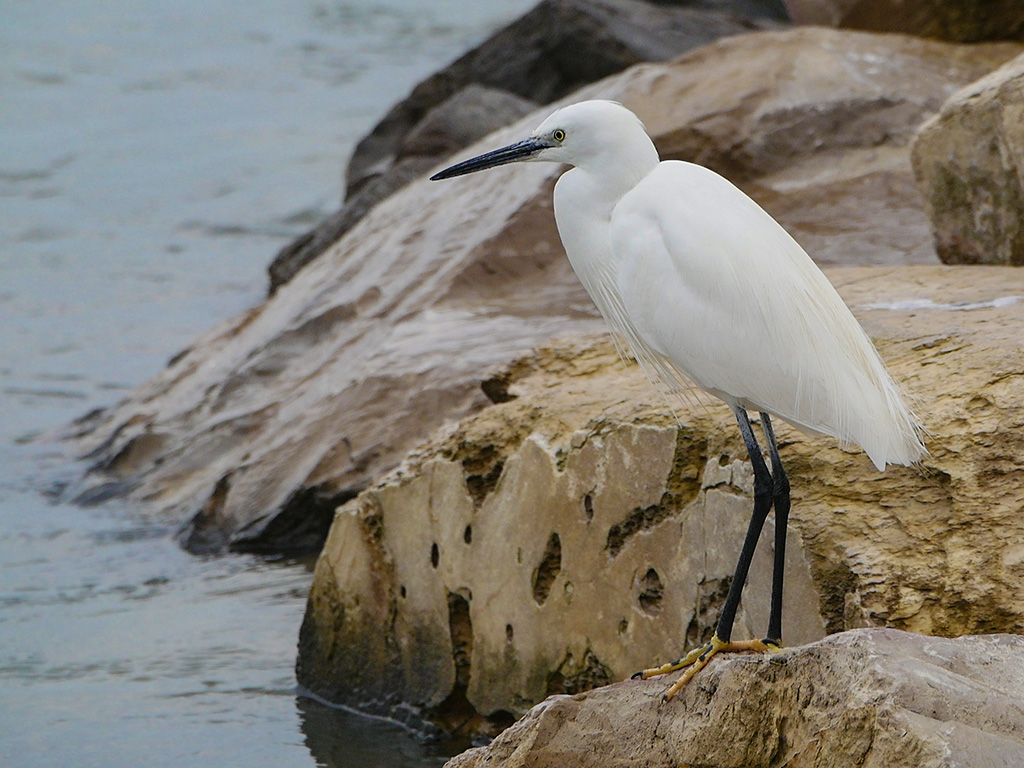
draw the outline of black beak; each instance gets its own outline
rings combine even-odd
[[[459,163],[441,171],[431,177],[433,181],[446,179],[498,166],[528,159],[549,146],[543,140],[536,138],[529,138],[524,140]]]

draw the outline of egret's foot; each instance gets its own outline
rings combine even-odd
[[[663,701],[670,701],[717,653],[743,652],[747,651],[764,652],[780,652],[781,644],[773,640],[722,641],[716,635],[707,643],[691,651],[685,656],[677,660],[655,668],[646,669],[633,675],[633,678],[647,679],[669,673],[680,669],[687,668],[685,672],[664,694]]]

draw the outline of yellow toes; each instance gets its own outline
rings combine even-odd
[[[687,655],[675,661],[667,663],[659,667],[646,669],[634,675],[633,678],[648,679],[652,677],[663,675],[694,664],[704,654],[712,649],[714,640],[690,651]]]
[[[646,669],[633,675],[633,678],[647,679],[682,669],[687,668],[683,675],[666,691],[662,700],[669,701],[718,653],[744,652],[764,652],[777,653],[782,650],[781,645],[775,642],[759,640],[733,641],[722,641],[716,636],[712,637],[711,641],[691,651],[685,656],[675,661],[654,668]]]

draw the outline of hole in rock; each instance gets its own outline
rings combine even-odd
[[[487,720],[481,716],[467,698],[467,691],[470,679],[473,642],[473,629],[471,621],[469,601],[462,594],[448,593],[448,616],[453,660],[455,668],[455,680],[451,691],[444,701],[429,711],[430,718],[439,723],[444,730],[453,735],[473,733],[487,730]]]
[[[431,548],[430,559],[432,567],[437,568],[439,564],[439,548],[436,542],[433,542]]]
[[[638,601],[641,608],[645,613],[652,614],[659,612],[661,609],[661,603],[663,599],[663,585],[661,580],[655,569],[650,568],[646,573],[639,581],[639,590]]]
[[[560,539],[557,533],[553,532],[549,538],[544,554],[538,567],[534,574],[533,583],[533,593],[535,601],[541,606],[549,596],[553,584],[561,569],[561,548]]]
[[[481,382],[481,389],[490,401],[495,404],[507,402],[516,399],[516,395],[510,394],[508,390],[510,382],[508,374],[501,376],[492,377]]]
[[[692,647],[708,642],[714,633],[732,581],[731,576],[726,578],[703,581],[698,584],[698,609],[697,613],[687,626],[685,647]]]
[[[572,695],[610,684],[613,679],[611,670],[599,660],[592,650],[588,647],[581,662],[577,661],[571,653],[567,655],[563,662],[557,670],[549,674],[546,691],[547,695],[560,694],[568,694]]]

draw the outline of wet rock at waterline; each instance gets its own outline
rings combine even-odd
[[[545,0],[517,20],[415,87],[407,97],[395,105],[356,147],[349,162],[344,206],[315,228],[282,249],[269,268],[271,294],[339,238],[375,204],[428,169],[431,157],[438,164],[448,155],[525,114],[524,105],[547,103],[585,85],[642,61],[663,61],[722,37],[781,25],[786,17],[780,0],[727,0],[687,3],[685,7],[631,0]]]
[[[944,263],[974,263],[1024,266],[1024,56],[1020,56],[978,81],[960,90],[949,99],[939,113],[922,126],[913,146],[912,160],[932,224],[936,251]]]
[[[931,638],[888,629],[863,629],[838,634],[807,646],[786,649],[778,655],[748,655],[713,659],[699,684],[689,684],[675,700],[662,704],[663,680],[630,681],[575,696],[555,696],[540,704],[488,746],[471,750],[449,761],[445,768],[628,768],[663,768],[667,766],[758,766],[762,768],[945,768],[952,766],[1019,767],[1024,750],[1024,637],[984,636],[953,639]]]
[[[730,410],[703,394],[675,403],[675,419],[636,366],[623,367],[606,339],[574,337],[523,358],[495,377],[500,400],[418,448],[396,471],[339,509],[316,571],[300,639],[300,684],[326,698],[379,713],[415,711],[448,728],[492,731],[552,693],[572,693],[619,680],[710,637],[729,583],[752,504],[747,456]],[[777,425],[781,451],[792,483],[793,506],[789,545],[784,640],[791,645],[855,627],[886,626],[935,635],[1024,632],[1024,462],[1024,352],[1018,338],[1024,323],[1024,272],[1008,268],[933,267],[831,269],[827,273],[877,344],[895,376],[908,387],[929,432],[929,455],[919,468],[892,467],[879,474],[861,451]],[[736,636],[761,636],[767,625],[772,535],[763,535],[740,610]]]
[[[214,328],[122,403],[80,422],[73,437],[90,462],[90,472],[69,493],[86,502],[122,495],[183,522],[182,541],[191,549],[315,550],[323,540],[336,507],[373,482],[444,423],[476,412],[493,402],[481,386],[492,370],[559,334],[598,332],[604,327],[564,258],[551,213],[551,188],[559,169],[548,164],[521,164],[440,184],[418,179],[380,204],[329,250],[264,303]],[[592,86],[571,98],[615,98],[642,116],[664,155],[704,162],[732,177],[785,224],[820,263],[901,264],[934,261],[929,229],[910,170],[908,143],[916,126],[955,90],[1020,52],[1016,45],[957,46],[908,38],[805,28],[731,38],[667,64],[643,64]],[[547,114],[547,107],[466,151],[483,151],[524,136]]]

